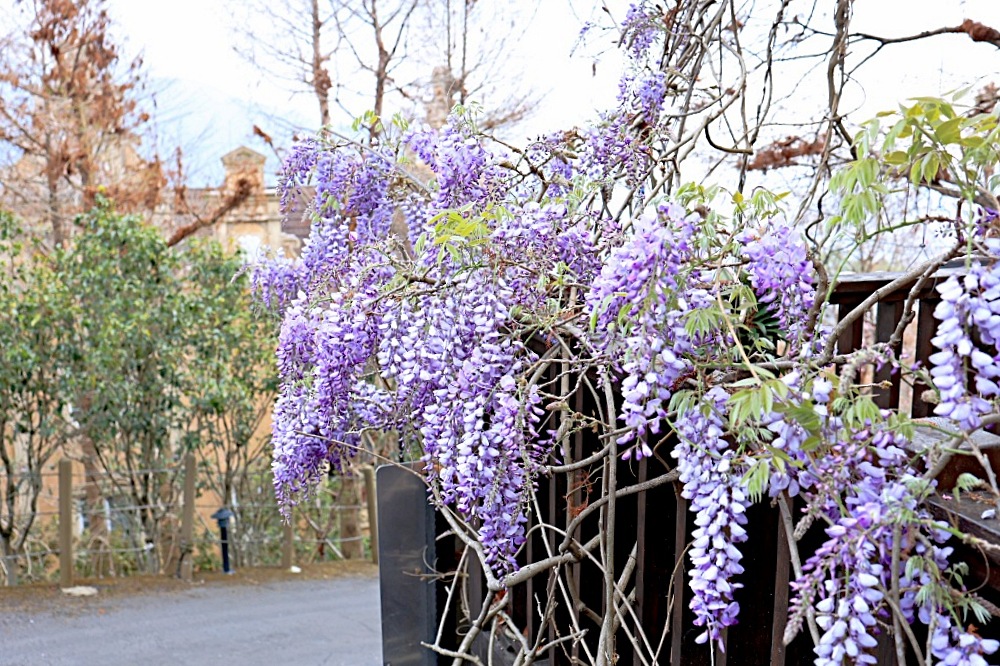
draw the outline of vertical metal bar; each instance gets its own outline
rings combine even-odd
[[[636,614],[642,624],[644,629],[648,630],[646,608],[646,595],[650,592],[646,589],[647,543],[647,492],[637,494],[637,544],[636,555],[635,588],[636,593],[635,606]],[[637,482],[642,483],[648,480],[648,460],[644,457],[639,463],[637,472],[638,476]],[[643,646],[637,646],[633,659],[634,666],[639,666],[643,663],[640,652]]]
[[[436,635],[437,613],[436,585],[431,582],[434,564],[437,560],[437,545],[435,537],[435,514],[427,499],[426,486],[418,476],[396,464],[379,466],[376,474],[377,480],[379,523],[385,527],[380,544],[379,586],[381,606],[382,646],[383,663],[404,666],[430,666],[437,663],[436,654],[421,646],[421,642],[433,643]],[[472,561],[479,562],[474,555]]]
[[[939,300],[930,298],[921,298],[918,308],[915,355],[914,362],[919,363],[922,367],[927,368],[929,364],[928,358],[934,351],[931,341],[937,331],[937,321],[932,314]],[[923,392],[931,388],[926,384],[918,381],[914,383],[913,394],[913,404],[911,414],[912,418],[924,418],[931,414],[933,408],[922,398]]]
[[[72,492],[72,462],[67,459],[61,459],[58,466],[59,492],[59,536],[60,558],[60,584],[62,588],[72,587],[74,577],[73,564],[74,560],[72,546],[73,531]]]
[[[229,532],[228,519],[219,521],[222,564],[223,572],[227,574],[232,573],[232,569],[229,554],[229,545],[230,541],[229,536]]]

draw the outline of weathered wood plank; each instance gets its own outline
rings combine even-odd
[[[688,503],[678,492],[676,496],[677,513],[675,519],[675,548],[674,569],[676,573],[672,587],[673,600],[671,632],[671,652],[670,663],[674,666],[680,666],[682,658],[682,649],[684,630],[683,619],[685,607],[684,598],[684,592],[686,585],[685,567],[683,561],[686,551],[687,534],[686,530]]]
[[[936,332],[938,323],[933,314],[935,308],[939,300],[927,298],[921,300],[918,305],[915,353],[914,362],[925,368],[929,366],[929,357],[935,351],[931,341]],[[915,381],[913,389],[913,399],[911,416],[915,418],[921,418],[929,416],[933,410],[933,405],[923,400],[923,393],[931,387],[921,381]]]
[[[875,389],[874,400],[879,407],[886,409],[898,407],[900,398],[900,375],[898,371],[894,373],[891,364],[884,364],[881,368],[877,368],[874,375],[875,384],[889,383],[889,389],[881,388]],[[884,343],[890,340],[902,317],[904,303],[902,301],[890,302],[884,301],[878,304],[876,315],[876,341]]]
[[[774,512],[778,523],[776,545],[776,574],[774,592],[773,619],[771,637],[771,655],[770,660],[771,666],[784,666],[786,653],[784,642],[784,635],[787,624],[789,604],[789,587],[791,566],[789,546],[787,535],[779,512]]]

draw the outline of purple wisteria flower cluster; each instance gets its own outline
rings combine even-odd
[[[645,3],[637,4],[631,3],[621,27],[623,35],[622,39],[624,43],[628,44],[630,54],[635,59],[641,59],[649,52],[662,28],[662,22],[657,20],[657,14]]]
[[[705,393],[703,405],[685,412],[676,419],[675,425],[679,440],[671,455],[677,459],[683,496],[691,502],[690,507],[695,516],[696,528],[692,534],[690,556],[693,567],[690,571],[692,598],[690,606],[695,615],[694,625],[706,628],[695,640],[700,643],[715,641],[723,648],[722,631],[737,622],[740,608],[733,595],[742,585],[733,579],[744,571],[740,563],[742,555],[737,546],[747,539],[745,512],[750,503],[741,480],[744,471],[736,457],[737,453],[724,438],[727,394],[720,386]]]
[[[421,440],[427,473],[440,489],[443,500],[480,525],[480,535],[490,566],[502,572],[515,566],[514,556],[524,539],[523,495],[530,472],[525,451],[535,437],[537,393],[520,394],[515,378],[532,354],[503,331],[510,314],[503,300],[508,291],[488,278],[484,270],[471,270],[461,275],[460,283],[447,292],[431,293],[383,319],[378,357],[385,377],[396,382],[395,398],[401,408],[395,409],[401,431],[417,433]]]
[[[898,560],[899,611],[908,624],[920,621],[940,636],[935,654],[944,663],[970,663],[965,655],[976,657],[996,651],[995,641],[986,641],[973,634],[953,627],[947,619],[934,619],[949,613],[946,604],[952,593],[949,578],[951,548],[943,545],[952,535],[921,504],[934,490],[934,483],[922,480],[910,463],[908,441],[886,421],[856,429],[847,426],[841,417],[828,412],[829,396],[826,380],[815,379],[812,386],[818,419],[813,427],[829,445],[786,468],[794,480],[787,490],[800,490],[811,515],[830,522],[824,542],[803,565],[804,576],[791,584],[796,593],[792,601],[788,632],[797,632],[809,607],[813,608],[821,639],[815,647],[817,665],[878,663],[875,654],[881,623],[891,622],[893,610],[887,595],[892,586],[893,542],[898,539],[898,549],[908,554],[912,561]]]
[[[759,303],[771,307],[787,340],[797,349],[801,335],[810,333],[804,330],[808,313],[815,299],[815,290],[811,265],[806,246],[799,232],[786,225],[771,225],[766,230],[748,230],[739,236],[738,240],[743,243],[742,255],[747,261],[746,270]]]
[[[696,247],[691,242],[697,231],[696,221],[678,206],[664,204],[657,211],[634,220],[630,232],[622,244],[613,250],[588,294],[586,311],[597,334],[596,344],[623,372],[621,417],[627,429],[618,441],[625,444],[641,436],[635,453],[637,460],[652,454],[643,435],[658,433],[667,414],[667,405],[678,382],[693,366],[688,356],[696,353],[696,347],[714,341],[690,333],[685,325],[687,316],[694,311],[711,306],[713,299],[708,291],[697,284],[689,269],[695,262]]]
[[[452,114],[445,127],[435,130],[427,127],[409,132],[404,139],[405,144],[425,164],[434,172],[436,188],[433,207],[439,210],[457,208],[470,204],[482,205],[493,199],[499,198],[504,188],[501,178],[502,174],[496,163],[499,159],[491,153],[477,136],[466,117]]]
[[[942,298],[933,315],[941,321],[932,342],[940,351],[930,356],[932,382],[940,394],[940,402],[935,408],[935,414],[949,418],[963,430],[970,431],[980,428],[982,416],[995,410],[991,399],[1000,396],[1000,388],[997,383],[1000,372],[1000,271],[995,264],[987,267],[976,262],[963,278],[953,276],[937,288]],[[987,351],[976,344],[973,334],[978,335]],[[970,371],[973,376],[974,392],[968,384]]]
[[[815,649],[818,665],[879,663],[874,655],[879,618],[888,621],[893,611],[887,599],[887,591],[892,589],[892,544],[897,533],[902,541],[898,547],[912,557],[910,564],[900,560],[898,575],[900,592],[899,607],[907,623],[922,622],[932,630],[933,656],[942,664],[987,664],[982,655],[994,654],[999,644],[955,626],[946,605],[951,592],[945,577],[952,548],[941,546],[951,535],[936,521],[919,504],[931,488],[918,484],[915,477],[887,481],[888,474],[875,475],[858,480],[845,499],[850,512],[825,530],[829,538],[804,565],[806,578],[793,583],[802,597],[819,599],[815,604],[817,623],[823,633]]]
[[[329,467],[338,470],[364,445],[363,432],[393,429],[420,442],[427,475],[439,500],[454,507],[477,530],[488,566],[498,573],[512,570],[525,535],[527,493],[548,450],[538,444],[542,400],[538,387],[522,380],[537,356],[522,340],[518,311],[542,318],[560,315],[549,289],[591,280],[600,266],[588,226],[561,203],[496,206],[513,185],[498,177],[497,157],[487,150],[465,119],[454,116],[443,129],[409,132],[403,141],[433,173],[429,195],[423,183],[402,195],[399,207],[389,195],[389,181],[406,177],[373,150],[308,142],[290,155],[283,184],[301,196],[306,184],[314,188],[311,234],[298,261],[263,261],[254,275],[264,302],[280,300],[283,321],[277,354],[282,384],[273,419],[274,477],[277,494],[288,503],[318,481]],[[410,224],[411,256],[388,239],[391,219],[399,209]]]
[[[383,418],[375,416],[387,399],[379,390],[362,380],[367,373],[367,363],[375,351],[376,333],[372,309],[378,295],[378,286],[384,275],[368,266],[344,277],[343,288],[328,293],[321,304],[309,302],[304,296],[294,302],[285,313],[277,351],[279,371],[282,383],[273,418],[273,469],[275,488],[279,497],[290,503],[294,496],[318,481],[327,465],[340,470],[345,458],[354,456],[360,443],[360,431],[366,427],[379,427]],[[360,264],[374,264],[374,257],[361,251],[354,259]]]
[[[303,280],[304,276],[301,264],[281,254],[271,258],[260,256],[251,259],[250,273],[251,291],[263,306],[280,314],[296,299],[303,288]]]

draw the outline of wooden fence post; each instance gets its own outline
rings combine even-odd
[[[184,459],[184,476],[183,499],[181,530],[181,559],[180,576],[182,580],[191,581],[193,577],[193,532],[195,511],[196,481],[196,460],[194,454],[188,452]]]
[[[341,490],[338,501],[339,505],[338,511],[340,528],[339,532],[340,546],[344,559],[360,559],[363,554],[363,547],[359,522],[360,512],[360,498],[357,475],[355,469],[348,469],[341,475]]]
[[[72,587],[74,575],[73,569],[74,561],[72,547],[73,530],[72,495],[72,462],[65,458],[59,461],[58,469],[59,487],[59,527],[60,575],[60,585],[64,588]]]
[[[294,528],[290,513],[289,520],[283,526],[282,553],[281,565],[284,569],[288,569],[293,565],[294,557]]]
[[[377,565],[379,561],[378,558],[378,530],[375,475],[373,466],[364,466],[363,471],[366,493],[370,542],[371,554],[372,562]]]

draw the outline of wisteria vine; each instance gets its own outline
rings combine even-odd
[[[863,349],[835,359],[822,353],[831,332],[826,277],[816,272],[817,248],[783,219],[775,197],[761,190],[752,197],[694,184],[670,190],[655,181],[653,135],[670,131],[668,82],[654,55],[669,35],[652,3],[637,3],[620,27],[629,62],[616,107],[591,128],[544,137],[522,152],[492,140],[475,126],[475,114],[459,108],[441,128],[392,126],[374,143],[325,134],[297,145],[283,166],[282,199],[290,213],[310,215],[313,229],[300,258],[261,260],[253,270],[260,301],[283,317],[277,357],[282,384],[274,412],[274,482],[279,499],[291,506],[330,470],[341,471],[380,434],[392,432],[418,449],[431,500],[457,518],[459,533],[482,559],[491,586],[501,591],[523,568],[535,487],[540,476],[575,467],[568,443],[573,434],[592,429],[606,448],[582,453],[605,478],[618,459],[675,461],[675,479],[694,516],[687,576],[699,642],[725,647],[725,629],[740,622],[739,592],[748,508],[765,497],[788,510],[801,500],[798,530],[821,530],[826,538],[797,572],[786,640],[810,625],[817,664],[876,663],[875,648],[889,626],[918,622],[925,627],[934,664],[979,664],[999,646],[968,627],[966,613],[983,609],[961,586],[950,558],[956,534],[924,507],[937,488],[919,461],[942,451],[918,450],[909,420],[879,408],[856,383],[856,368],[873,361],[911,372],[889,347]],[[939,322],[929,371],[940,415],[957,443],[997,412],[1000,381],[1000,272],[988,257],[940,285]],[[994,248],[981,216],[955,222],[980,248]],[[584,413],[572,401],[586,393],[597,405]],[[574,558],[587,556],[582,543],[574,543]],[[608,502],[599,505],[601,520],[609,519]]]

